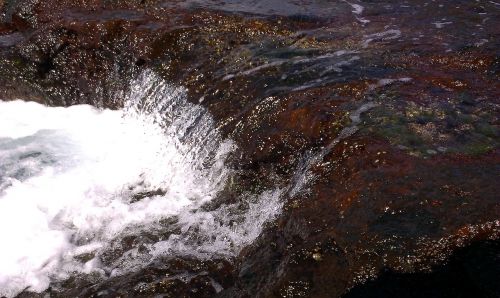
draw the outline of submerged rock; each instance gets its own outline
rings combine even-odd
[[[479,297],[493,297],[499,292],[490,279],[497,273],[486,260],[498,258],[498,239],[500,231],[499,166],[499,56],[500,13],[496,2],[444,1],[424,3],[415,0],[360,3],[312,1],[309,5],[291,1],[228,1],[221,5],[213,1],[7,1],[1,2],[0,45],[0,99],[24,98],[59,107],[83,103],[110,108],[122,107],[129,80],[145,69],[151,69],[170,82],[187,87],[190,101],[208,108],[223,136],[235,140],[239,149],[229,162],[236,175],[206,210],[241,199],[243,193],[257,193],[278,186],[286,190],[283,211],[255,242],[233,258],[204,260],[188,257],[171,257],[128,275],[105,279],[90,275],[55,283],[42,295],[25,291],[20,297],[54,296],[111,297],[158,296],[179,297],[353,297],[401,295],[404,288],[421,289],[414,297],[470,293]],[[141,193],[133,199],[138,201],[151,194]],[[141,245],[132,238],[125,246]],[[484,268],[488,274],[477,274]]]

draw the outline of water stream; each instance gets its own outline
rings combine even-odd
[[[232,173],[225,165],[226,158],[236,148],[231,140],[223,140],[214,126],[212,118],[205,109],[187,102],[182,88],[169,85],[151,72],[146,72],[132,82],[122,110],[100,110],[88,105],[79,105],[68,107],[47,107],[37,103],[19,100],[11,101],[0,101],[0,232],[4,249],[0,255],[0,296],[14,296],[27,288],[31,291],[44,291],[53,280],[63,280],[74,274],[95,274],[103,279],[136,270],[152,262],[158,257],[188,255],[204,258],[216,256],[232,257],[259,235],[264,224],[280,212],[280,188],[242,198],[235,204],[223,204],[214,210],[208,211],[200,207],[213,199],[226,184]],[[124,245],[126,237],[138,239],[133,245]]]

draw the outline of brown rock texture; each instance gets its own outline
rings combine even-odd
[[[122,104],[121,92],[127,89],[129,80],[145,69],[152,69],[168,81],[187,87],[190,101],[208,107],[224,137],[235,140],[239,149],[228,165],[237,173],[234,181],[214,204],[237,199],[243,191],[255,191],[278,186],[288,189],[282,213],[276,221],[269,224],[258,240],[234,259],[205,261],[180,258],[156,264],[132,275],[96,282],[84,277],[58,284],[41,294],[25,292],[20,297],[35,297],[49,293],[54,297],[263,297],[387,297],[412,289],[415,297],[498,297],[498,266],[485,265],[499,262],[500,206],[498,179],[500,171],[499,131],[500,87],[500,6],[492,1],[404,1],[359,1],[365,10],[357,11],[354,2],[325,1],[227,1],[102,1],[0,0],[0,99],[22,98],[57,106],[87,103],[100,107],[117,108]],[[195,276],[189,280],[164,277],[185,271]],[[224,289],[213,287],[214,280]]]

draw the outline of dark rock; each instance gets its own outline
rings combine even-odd
[[[55,297],[151,297],[159,294],[174,297],[318,297],[403,296],[413,290],[415,297],[457,295],[498,296],[498,289],[491,280],[498,272],[488,262],[497,262],[500,204],[498,193],[499,152],[498,125],[499,106],[498,9],[493,2],[447,1],[423,3],[419,1],[365,1],[363,15],[354,14],[348,2],[299,4],[295,1],[227,1],[223,4],[213,1],[4,1],[2,7],[0,30],[0,98],[5,99],[23,98],[58,106],[88,103],[101,107],[120,108],[123,99],[117,94],[127,89],[129,80],[148,67],[166,79],[187,88],[190,101],[208,107],[223,135],[236,141],[239,149],[228,166],[235,170],[234,185],[226,189],[211,205],[233,202],[245,191],[253,193],[279,186],[298,185],[302,178],[311,178],[296,192],[289,191],[282,214],[255,242],[234,259],[204,261],[175,257],[128,275],[105,279],[83,276],[54,285],[45,292]],[[123,248],[156,241],[146,235],[124,239]],[[112,252],[101,259],[110,264],[122,251]],[[431,24],[445,18],[454,24],[444,28]],[[371,108],[356,116],[356,111],[368,103]],[[134,199],[161,193],[139,193]],[[439,267],[457,249],[447,265]],[[487,18],[477,13],[487,11]]]
[[[456,251],[444,265],[433,268],[432,272],[403,274],[398,273],[388,270],[382,273],[378,278],[363,285],[356,287],[343,297],[448,297],[500,297],[500,288],[497,279],[500,274],[500,243],[496,241],[477,242],[468,247]]]

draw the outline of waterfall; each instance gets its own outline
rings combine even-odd
[[[75,274],[94,274],[103,279],[137,270],[162,257],[190,255],[199,258],[209,258],[215,256],[232,257],[259,235],[265,223],[275,217],[281,210],[281,189],[268,190],[258,194],[243,195],[234,203],[223,204],[209,211],[202,207],[215,198],[226,185],[233,173],[226,165],[226,158],[237,149],[232,141],[222,139],[207,109],[187,102],[185,89],[167,83],[151,71],[146,71],[132,81],[128,91],[119,95],[125,98],[123,110],[100,110],[88,105],[79,105],[68,107],[47,107],[38,103],[22,101],[0,101],[0,232],[4,249],[0,257],[0,295],[14,296],[26,289],[39,292],[45,290],[53,280],[65,280]],[[126,239],[139,239],[128,245]]]

